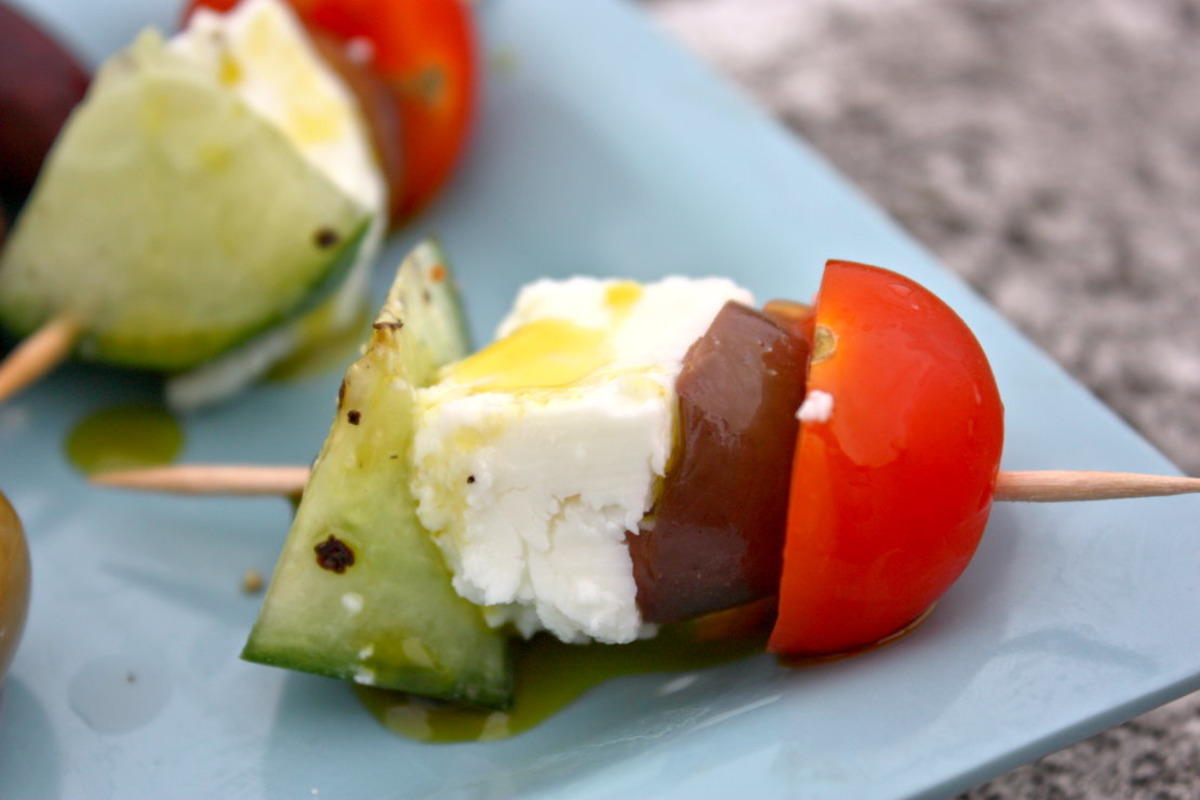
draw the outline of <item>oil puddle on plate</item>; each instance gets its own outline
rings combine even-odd
[[[77,423],[70,432],[64,446],[69,461],[82,472],[90,475],[112,470],[138,468],[164,465],[173,462],[184,448],[185,436],[182,424],[164,408],[152,405],[132,405],[106,408],[92,413]]]

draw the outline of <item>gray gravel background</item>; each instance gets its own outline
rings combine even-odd
[[[1200,470],[1200,0],[642,0],[643,7],[672,34],[735,81],[826,156],[1041,346],[1191,475]],[[1200,797],[1200,696],[1191,696],[976,788],[964,800],[1008,800],[1012,798],[1189,800]]]

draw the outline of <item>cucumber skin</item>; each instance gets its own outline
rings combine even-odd
[[[409,485],[415,387],[432,382],[438,366],[465,354],[466,340],[457,293],[449,276],[431,285],[427,277],[444,260],[435,245],[424,244],[407,258],[376,322],[364,355],[349,368],[339,396],[337,415],[314,466],[262,609],[241,656],[246,660],[482,707],[505,708],[511,704],[513,685],[507,634],[487,627],[480,609],[455,593],[442,553],[417,519]],[[340,573],[319,565],[315,548],[332,535],[351,549],[355,562]],[[456,332],[421,337],[420,330]],[[428,322],[431,318],[447,323],[438,329]]]
[[[356,260],[372,223],[372,216],[304,160],[283,135],[170,50],[156,31],[146,30],[132,45],[103,64],[87,97],[70,118],[50,154],[28,204],[17,219],[0,258],[0,324],[18,336],[26,336],[54,317],[67,311],[86,321],[78,356],[123,366],[173,372],[190,369],[314,308],[338,287]],[[316,251],[309,243],[315,230],[324,228],[337,233],[337,245]],[[282,225],[281,207],[288,205],[297,215],[289,225]],[[264,174],[233,177],[255,163]],[[210,111],[226,125],[205,121]],[[242,144],[252,139],[257,150]]]

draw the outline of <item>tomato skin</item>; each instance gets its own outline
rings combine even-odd
[[[907,278],[876,267],[846,262],[828,263],[816,304],[816,338],[807,389],[827,392],[834,400],[828,421],[802,421],[793,467],[778,617],[767,648],[775,653],[801,656],[845,652],[870,645],[897,632],[921,616],[962,573],[975,552],[988,519],[1003,441],[1003,410],[997,386],[983,350],[963,321],[937,297]]]
[[[434,199],[451,176],[465,150],[474,122],[478,90],[477,44],[473,18],[466,0],[286,0],[306,24],[346,43],[362,42],[369,43],[369,69],[384,81],[396,105],[400,122],[402,165],[399,191],[394,191],[390,217],[394,226],[420,212]],[[201,6],[224,12],[237,5],[238,0],[189,0],[184,17]]]

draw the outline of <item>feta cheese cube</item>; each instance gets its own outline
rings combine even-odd
[[[749,293],[726,280],[671,277],[652,284],[582,278],[534,283],[522,291],[493,345],[447,369],[437,384],[418,393],[418,424],[414,444],[414,490],[422,523],[431,530],[447,557],[458,593],[485,607],[492,624],[514,623],[525,636],[546,629],[565,641],[629,642],[644,633],[625,539],[650,508],[670,460],[677,421],[675,382],[687,351],[727,301],[752,302]]]

